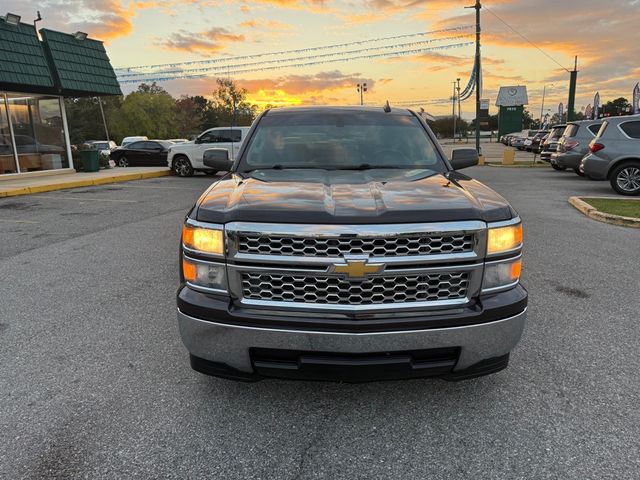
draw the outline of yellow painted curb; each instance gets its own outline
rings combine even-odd
[[[572,206],[588,217],[601,222],[627,227],[640,228],[640,219],[638,218],[615,215],[603,212],[598,210],[594,207],[584,201],[580,197],[572,196],[567,200]],[[604,197],[608,199],[612,197]],[[588,197],[591,198],[598,198],[596,197]]]
[[[42,185],[30,187],[19,187],[9,190],[0,190],[0,197],[8,197],[48,192],[52,191],[99,185],[137,180],[167,176],[171,175],[172,171],[168,169],[165,171],[159,171],[138,173],[116,176],[111,176],[94,179],[75,180],[62,183],[55,183],[48,185]]]

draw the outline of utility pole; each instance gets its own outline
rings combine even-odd
[[[577,80],[577,56],[575,56],[574,70],[570,72],[569,97],[567,107],[567,121],[571,121],[575,119],[575,100]]]
[[[362,107],[363,103],[363,95],[367,90],[367,83],[363,83],[361,84],[357,84],[357,90],[360,94],[360,104]]]
[[[98,103],[99,105],[102,118],[105,132],[106,136],[106,141],[110,140],[108,131],[107,124],[103,108],[101,98],[97,96]]]
[[[481,63],[480,42],[481,36],[480,13],[481,8],[482,8],[480,0],[476,0],[475,4],[476,5],[464,8],[472,8],[476,10],[476,41],[475,64],[476,94],[476,118],[475,123],[476,149],[479,155],[481,154],[480,141],[480,124],[479,120],[480,114],[480,110],[481,90],[480,92],[481,81],[480,77],[481,73]]]
[[[456,83],[454,80],[453,84],[452,105],[453,130],[453,139],[455,143],[456,133],[456,124],[457,120],[456,111]]]
[[[542,102],[540,118],[541,120],[541,125],[544,113],[544,107],[546,91],[546,84],[543,88]],[[541,127],[542,129],[542,124]]]
[[[462,125],[461,108],[460,87],[460,78],[457,78],[456,80],[457,84],[457,88],[456,86],[457,92],[458,108],[459,124],[458,122],[459,128],[459,136],[460,142],[462,139],[462,134],[460,125],[461,126]]]

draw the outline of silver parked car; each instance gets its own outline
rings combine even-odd
[[[580,167],[581,171],[590,178],[598,180],[609,180],[613,189],[618,193],[624,195],[640,195],[640,115],[609,117],[602,125],[597,135],[589,145],[589,154],[583,158]]]
[[[579,169],[581,160],[588,152],[589,144],[597,134],[604,120],[599,120],[589,120],[569,122],[562,136],[558,142],[557,151],[551,155],[551,164],[554,169],[558,170],[573,169],[576,174],[583,175]]]

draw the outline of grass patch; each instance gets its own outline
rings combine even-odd
[[[582,198],[582,200],[602,212],[610,214],[636,218],[640,218],[640,200],[624,199],[592,198]]]

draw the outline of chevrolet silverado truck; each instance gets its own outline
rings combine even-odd
[[[250,381],[268,377],[355,382],[427,377],[461,380],[497,372],[507,367],[510,353],[519,341],[525,324],[528,294],[520,283],[523,241],[521,219],[503,197],[457,170],[477,164],[478,156],[474,149],[456,149],[449,161],[427,124],[415,112],[386,108],[344,107],[282,108],[266,111],[255,121],[234,161],[226,149],[210,149],[203,153],[203,162],[212,170],[228,172],[203,193],[184,221],[180,248],[181,282],[177,296],[179,330],[193,369],[214,376]]]

